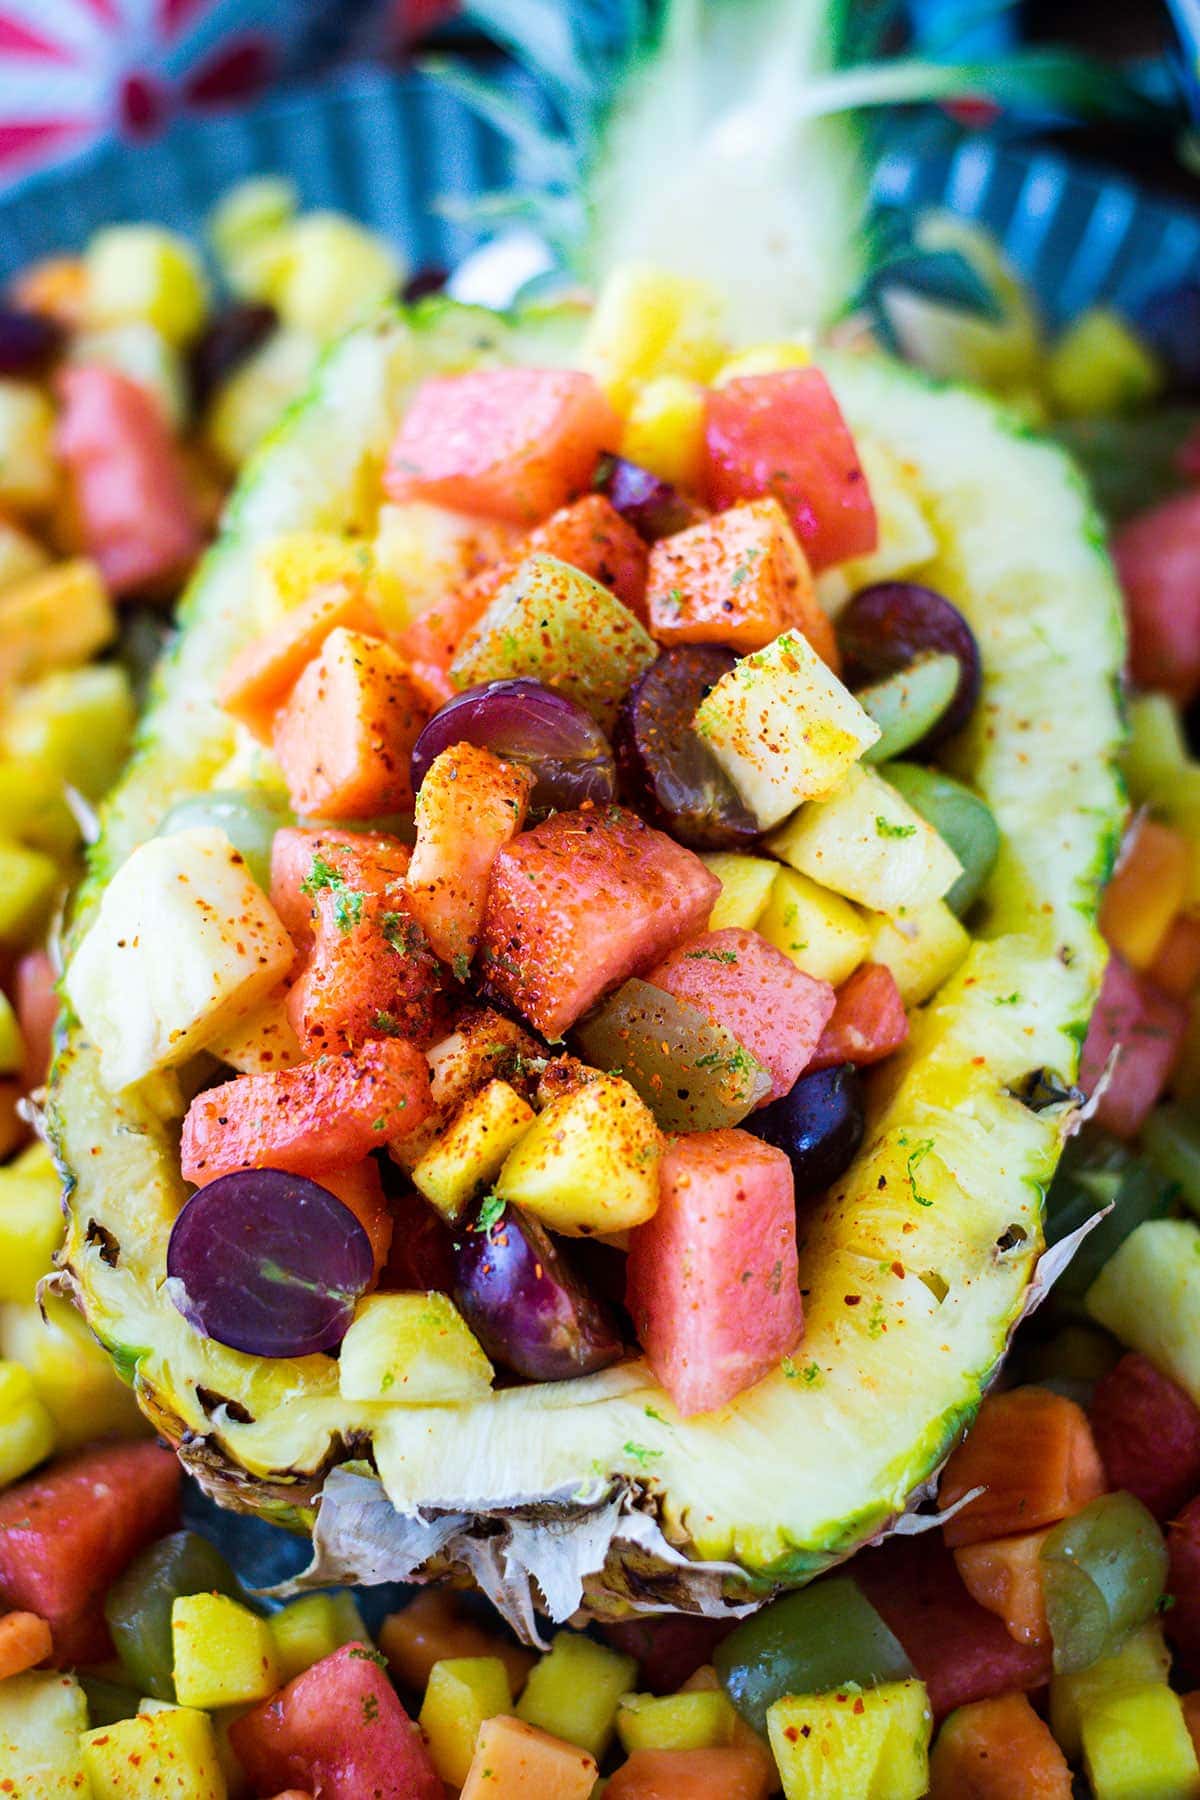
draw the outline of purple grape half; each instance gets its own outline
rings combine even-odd
[[[803,1201],[825,1191],[849,1166],[861,1145],[865,1127],[865,1104],[861,1078],[854,1066],[847,1064],[802,1074],[788,1094],[748,1116],[743,1128],[785,1152],[792,1163],[796,1200]]]
[[[172,1226],[167,1259],[170,1295],[178,1310],[206,1337],[256,1357],[289,1358],[333,1348],[342,1340],[374,1272],[372,1249],[365,1229],[343,1203],[315,1181],[271,1168],[227,1174],[195,1192]]]
[[[653,542],[687,528],[705,516],[704,512],[672,485],[638,465],[618,456],[604,456],[597,466],[594,485],[647,542]]]
[[[534,679],[523,677],[490,681],[464,690],[434,714],[418,738],[412,754],[412,783],[416,791],[434,757],[457,743],[468,742],[531,770],[537,779],[529,807],[534,818],[555,810],[572,810],[587,804],[603,806],[615,795],[615,763],[608,741],[590,714],[567,696]]]
[[[593,1373],[619,1360],[625,1349],[611,1313],[585,1289],[552,1239],[537,1222],[510,1204],[491,1222],[464,1230],[456,1250],[455,1301],[490,1358],[532,1381],[560,1381]]]
[[[0,377],[26,377],[41,374],[62,348],[65,340],[64,328],[55,320],[42,314],[17,310],[0,309]]]
[[[890,582],[873,585],[857,593],[836,620],[836,634],[844,661],[844,678],[851,688],[857,688],[909,667],[917,658],[932,651],[953,654],[961,666],[958,687],[947,709],[921,743],[928,747],[963,729],[978,702],[981,684],[981,661],[977,641],[961,612],[939,592],[914,583]]]
[[[198,410],[206,406],[220,388],[268,338],[277,324],[276,310],[267,303],[231,302],[214,314],[188,350],[188,370],[193,405]]]
[[[747,845],[760,835],[760,828],[707,746],[691,728],[695,712],[706,694],[738,661],[733,652],[718,646],[694,645],[668,648],[634,685],[623,703],[613,739],[622,794],[649,818],[691,848],[712,850]]]

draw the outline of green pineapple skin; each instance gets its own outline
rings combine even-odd
[[[55,1063],[48,1115],[58,1157],[70,1183],[65,1278],[94,1330],[133,1381],[143,1407],[207,1487],[227,1504],[307,1528],[326,1471],[369,1434],[381,1480],[402,1510],[442,1501],[493,1516],[533,1499],[569,1513],[599,1479],[639,1482],[655,1497],[664,1532],[696,1558],[728,1563],[727,1592],[755,1596],[806,1580],[884,1530],[939,1465],[973,1415],[1018,1322],[1041,1243],[1041,1203],[1071,1116],[1069,1106],[1033,1114],[1014,1096],[1036,1068],[1070,1080],[1104,960],[1094,916],[1120,826],[1118,676],[1125,656],[1119,597],[1082,484],[1062,453],[1023,436],[995,406],[881,362],[832,357],[825,364],[852,427],[865,424],[916,468],[942,552],[927,578],[963,607],[982,642],[986,690],[976,721],[954,748],[953,769],[981,789],[1006,835],[968,960],[917,1018],[909,1046],[874,1075],[867,1137],[857,1162],[807,1219],[800,1257],[808,1332],[794,1359],[720,1413],[683,1423],[636,1363],[563,1388],[506,1388],[436,1431],[426,1409],[346,1403],[338,1393],[336,1362],[322,1355],[269,1364],[200,1339],[161,1291],[167,1237],[186,1192],[177,1168],[177,1121],[155,1113],[156,1094],[136,1088],[114,1098],[99,1085],[95,1050],[73,1026]],[[286,529],[352,529],[364,516],[393,426],[415,379],[478,355],[535,362],[560,358],[578,315],[542,314],[532,326],[461,314],[446,303],[362,329],[328,353],[314,386],[244,476],[221,539],[192,584],[181,640],[160,674],[134,762],[110,801],[72,931],[84,928],[106,879],[179,797],[203,787],[230,752],[230,731],[213,695],[218,674],[257,627],[246,597],[256,544]],[[635,1592],[616,1553],[587,1595],[593,1610],[616,1613]],[[668,1599],[688,1593],[687,1577],[639,1563]]]

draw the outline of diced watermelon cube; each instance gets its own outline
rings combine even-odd
[[[373,1649],[352,1642],[315,1664],[272,1697],[235,1720],[229,1727],[230,1744],[258,1793],[268,1795],[291,1785],[329,1800],[443,1800],[443,1788],[417,1726],[409,1719]]]
[[[649,1365],[683,1416],[712,1411],[766,1375],[801,1339],[804,1318],[798,1279],[794,1186],[790,1162],[782,1152],[741,1130],[722,1130],[679,1137],[665,1154],[660,1169],[661,1205],[652,1219],[632,1231],[628,1260],[626,1301]]]
[[[881,1548],[866,1551],[854,1561],[853,1573],[862,1591],[900,1642],[921,1680],[926,1684],[935,1720],[970,1702],[1018,1690],[1028,1691],[1048,1681],[1051,1671],[1051,1646],[1019,1644],[998,1616],[979,1605],[966,1590],[952,1556],[934,1531],[914,1537],[893,1537]]]
[[[815,571],[874,550],[878,538],[877,520],[867,481],[852,437],[826,379],[817,368],[808,367],[734,379],[708,393],[705,429],[705,484],[709,503],[718,511],[742,500],[772,493],[779,500]]]
[[[1200,1490],[1200,1411],[1187,1393],[1140,1353],[1127,1353],[1094,1387],[1089,1412],[1093,1433],[1111,1489],[1128,1491],[1141,1500],[1160,1522],[1167,1520]]]
[[[814,1070],[850,1063],[860,1066],[870,1065],[892,1054],[906,1041],[909,1031],[909,1020],[892,971],[883,964],[864,963],[837,989],[834,1009],[808,1067]]]
[[[368,870],[384,874],[385,882],[404,881],[412,851],[399,840],[382,834],[360,833],[327,828],[315,829],[285,826],[273,835],[271,854],[270,901],[288,932],[300,949],[311,945],[323,865],[352,892],[368,888]]]
[[[619,424],[596,381],[579,371],[512,367],[480,370],[427,380],[415,395],[390,451],[384,488],[392,500],[426,499],[463,511],[531,526],[587,487],[600,452],[616,446]]]
[[[1200,1676],[1200,1495],[1196,1496],[1169,1526],[1167,1536],[1169,1559],[1167,1589],[1174,1603],[1164,1614],[1163,1622],[1167,1638],[1193,1680]]]
[[[108,1588],[142,1547],[177,1527],[181,1468],[173,1454],[148,1441],[91,1447],[15,1485],[0,1496],[0,1604],[38,1614],[51,1625],[57,1663],[100,1661],[113,1653],[101,1607]]]
[[[728,928],[705,933],[684,943],[648,973],[645,979],[722,1025],[768,1070],[774,1083],[769,1099],[785,1096],[809,1062],[834,1009],[834,990],[828,983],[808,975],[753,930]]]
[[[1119,1052],[1112,1078],[1095,1112],[1097,1122],[1118,1137],[1134,1138],[1165,1089],[1182,1045],[1189,1021],[1186,1005],[1163,994],[1113,953],[1110,957],[1083,1049],[1079,1078],[1082,1089],[1091,1094],[1115,1047]]]
[[[1141,687],[1166,691],[1185,705],[1200,691],[1200,493],[1193,491],[1175,496],[1129,521],[1115,536],[1113,551],[1125,598],[1130,630],[1130,667],[1134,681]]]
[[[481,939],[479,967],[493,987],[549,1039],[557,1038],[608,989],[653,965],[671,948],[704,927],[721,885],[696,855],[622,808],[610,807],[600,811],[571,811],[553,815],[500,850],[494,862]]]

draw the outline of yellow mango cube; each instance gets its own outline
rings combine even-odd
[[[208,300],[202,265],[193,245],[185,238],[162,227],[149,224],[119,224],[98,231],[89,242],[85,258],[87,316],[90,323],[105,326],[141,319],[149,323],[171,344],[182,345],[195,335],[204,319]]]
[[[371,547],[365,542],[325,531],[296,531],[279,535],[264,545],[257,553],[253,586],[253,608],[261,629],[267,631],[311,595],[316,588],[341,580],[363,581],[369,577],[373,563]]]
[[[438,1660],[430,1673],[418,1722],[425,1736],[436,1771],[447,1784],[461,1788],[468,1777],[480,1729],[487,1719],[511,1713],[512,1694],[505,1666],[498,1657],[473,1657]]]
[[[779,866],[771,859],[734,852],[714,852],[702,856],[701,860],[721,880],[722,887],[708,921],[709,931],[730,928],[752,929],[757,925],[769,898]]]
[[[734,1742],[737,1715],[724,1691],[710,1689],[678,1693],[661,1697],[640,1693],[624,1694],[619,1704],[616,1719],[617,1734],[626,1753],[631,1754],[638,1750],[702,1749],[728,1746]]]
[[[710,386],[722,387],[737,379],[775,373],[810,366],[812,361],[812,344],[799,340],[776,340],[751,345],[735,353],[723,363],[711,379]]]
[[[126,757],[137,712],[127,672],[118,664],[100,664],[72,670],[56,670],[10,695],[0,725],[3,753],[18,759],[30,758],[94,801],[112,785]]]
[[[666,481],[685,489],[696,489],[701,479],[704,439],[705,389],[697,382],[677,374],[662,374],[642,384],[632,396],[619,446],[620,454]]]
[[[411,1169],[411,1179],[418,1190],[450,1223],[458,1220],[470,1202],[494,1181],[509,1154],[536,1121],[532,1107],[507,1083],[497,1078],[472,1096]]]
[[[32,941],[44,923],[63,880],[57,863],[45,853],[14,842],[0,839],[0,943],[22,947]]]
[[[659,1204],[658,1167],[664,1144],[653,1115],[628,1083],[619,1076],[604,1074],[548,1105],[507,1158],[494,1186],[498,1196],[526,1208],[553,1230],[569,1235],[609,1235],[632,1227],[653,1216]]]
[[[417,1405],[463,1404],[484,1398],[491,1390],[493,1369],[475,1337],[449,1297],[443,1293],[395,1292],[370,1296],[360,1302],[339,1353],[339,1386],[347,1400]]]
[[[550,1651],[542,1656],[531,1671],[516,1709],[519,1719],[583,1749],[600,1761],[613,1738],[620,1699],[629,1692],[638,1668],[634,1660],[575,1632],[562,1630],[553,1637]]]
[[[176,1693],[181,1706],[205,1709],[264,1699],[280,1687],[280,1668],[269,1623],[238,1602],[218,1592],[176,1597],[172,1607],[173,1670]]]
[[[891,915],[939,901],[963,872],[960,861],[936,830],[891,785],[871,768],[858,766],[849,771],[837,791],[802,808],[768,839],[769,848],[792,868],[849,899],[875,911]]]
[[[459,1800],[502,1800],[506,1796],[536,1797],[547,1800],[591,1800],[598,1793],[596,1760],[584,1751],[518,1719],[504,1716],[484,1722],[479,1733],[475,1754]]]
[[[23,1065],[25,1050],[19,1022],[14,1008],[7,995],[0,991],[0,1075],[13,1075],[19,1073]],[[0,1177],[6,1172],[0,1168]]]
[[[152,1427],[141,1412],[130,1388],[121,1380],[112,1361],[70,1301],[48,1295],[42,1308],[33,1303],[0,1305],[0,1354],[21,1363],[29,1372],[35,1393],[53,1420],[56,1453],[69,1452],[100,1436],[138,1437],[151,1435]]]
[[[321,1592],[303,1595],[270,1616],[268,1622],[275,1649],[282,1686],[350,1641],[369,1643],[369,1634],[353,1597],[349,1592],[330,1593]]]
[[[66,801],[63,781],[57,772],[29,759],[0,759],[0,840],[13,839],[30,848],[43,851],[58,861],[68,859],[80,844],[80,828]]]
[[[768,901],[757,923],[758,932],[810,976],[839,986],[867,956],[871,934],[861,914],[846,899],[794,870],[774,865],[776,871]]]
[[[370,590],[387,632],[398,633],[417,615],[441,599],[482,565],[500,559],[513,533],[511,527],[421,500],[381,506],[372,547],[373,569]]]
[[[88,1725],[87,1699],[74,1675],[56,1672],[34,1671],[0,1680],[0,1774],[12,1785],[0,1790],[16,1800],[90,1800],[92,1792],[83,1764],[80,1737]]]
[[[50,556],[35,537],[6,519],[0,518],[0,592],[50,565]]]
[[[592,312],[581,349],[580,366],[595,376],[618,411],[627,412],[638,386],[654,377],[674,374],[705,383],[726,356],[720,328],[724,304],[708,284],[669,274],[650,265],[630,264],[617,268],[604,284]]]
[[[867,923],[870,937],[867,959],[890,968],[906,1007],[917,1005],[931,996],[963,961],[970,947],[969,934],[942,900],[927,906],[912,909],[891,919],[881,914],[868,915]]]
[[[58,667],[69,667],[85,663],[109,642],[116,632],[116,615],[97,566],[83,557],[30,574],[0,591],[0,682],[27,681]]]
[[[0,1302],[33,1303],[38,1282],[51,1271],[52,1257],[63,1238],[62,1184],[47,1147],[39,1143],[22,1152],[15,1160],[0,1168]]]
[[[20,513],[41,511],[52,505],[58,490],[58,473],[53,444],[55,411],[46,393],[35,384],[0,378],[0,505]]]
[[[1169,1681],[1171,1660],[1160,1621],[1155,1618],[1133,1631],[1117,1651],[1077,1673],[1053,1675],[1050,1684],[1050,1723],[1055,1738],[1070,1761],[1078,1762],[1082,1749],[1081,1714],[1122,1692]]]
[[[1162,1682],[1143,1687],[1119,1691],[1082,1708],[1080,1719],[1083,1763],[1096,1800],[1196,1800],[1200,1793],[1200,1767],[1178,1695]]]
[[[821,1695],[787,1696],[775,1702],[766,1713],[770,1741],[787,1800],[919,1800],[929,1789],[928,1751],[933,1724],[924,1684],[911,1679],[861,1690],[853,1687]]]
[[[29,1371],[15,1362],[0,1361],[0,1489],[15,1482],[49,1456],[55,1448],[54,1424],[49,1411],[38,1397]]]
[[[227,1790],[212,1723],[203,1712],[186,1706],[159,1706],[117,1723],[82,1733],[80,1745],[94,1800],[144,1800],[151,1795],[160,1800],[226,1800]]]
[[[281,228],[280,256],[267,294],[276,307],[284,326],[305,332],[324,343],[390,300],[404,279],[404,266],[391,243],[340,212],[312,211]]]

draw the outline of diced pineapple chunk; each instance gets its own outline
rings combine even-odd
[[[1071,416],[1097,417],[1135,410],[1156,398],[1165,384],[1165,370],[1156,355],[1115,310],[1098,305],[1082,312],[1063,332],[1052,347],[1046,361],[1045,374],[1050,396],[1058,411]]]
[[[267,1073],[293,1067],[303,1059],[303,1052],[287,1012],[284,991],[272,994],[250,1013],[234,1021],[205,1045],[208,1052],[239,1072],[253,1074]]]
[[[644,1222],[654,1214],[659,1202],[658,1167],[664,1143],[652,1114],[627,1081],[606,1073],[549,1104],[507,1158],[496,1182],[496,1192],[504,1199],[527,1209],[552,1229],[570,1236],[610,1235]]]
[[[37,1395],[30,1372],[18,1363],[0,1361],[0,1489],[19,1479],[51,1454],[55,1446],[55,1431],[51,1415]]]
[[[0,1168],[0,1301],[32,1303],[38,1281],[51,1270],[51,1260],[63,1237],[62,1184],[47,1147],[39,1143],[24,1151],[13,1161]]]
[[[0,838],[0,944],[24,945],[37,935],[46,918],[63,877],[57,863],[43,852]]]
[[[604,284],[592,312],[581,350],[580,365],[597,378],[619,411],[626,411],[639,385],[658,375],[681,375],[704,383],[713,373],[726,353],[721,333],[723,305],[718,295],[705,283],[675,276],[645,264],[629,264],[615,270]]]
[[[57,495],[58,477],[53,445],[55,417],[50,400],[38,386],[10,379],[0,379],[0,504],[18,512],[39,511],[49,507]]]
[[[267,296],[274,303],[285,326],[309,333],[318,341],[328,341],[390,299],[404,280],[404,265],[391,244],[342,213],[313,211],[282,228],[280,247],[281,255]]]
[[[808,974],[838,987],[865,958],[870,944],[870,930],[857,910],[839,895],[791,869],[777,867],[768,903],[757,923],[758,932]]]
[[[394,1292],[370,1296],[361,1302],[339,1352],[339,1382],[342,1395],[349,1400],[419,1405],[465,1404],[485,1397],[491,1388],[493,1368],[453,1302],[444,1293]]]
[[[69,857],[80,843],[80,827],[66,801],[63,782],[57,772],[29,759],[0,759],[0,842],[9,837],[31,848],[39,849],[60,860]]]
[[[134,320],[146,320],[171,344],[183,344],[193,337],[204,320],[208,302],[202,265],[190,241],[160,226],[148,224],[120,224],[97,231],[88,244],[85,259],[87,320],[102,327]]]
[[[237,470],[277,421],[284,410],[307,387],[320,353],[319,343],[309,333],[293,330],[277,330],[217,391],[205,421],[205,435],[210,446],[227,466]]]
[[[923,510],[914,471],[892,451],[876,440],[860,435],[855,440],[878,522],[878,541],[874,551],[839,566],[852,591],[919,570],[937,554],[938,542]]]
[[[137,712],[128,674],[119,664],[104,664],[69,670],[57,670],[9,695],[0,726],[3,753],[18,759],[29,759],[54,772],[90,799],[98,799],[114,782],[124,762]]]
[[[812,359],[812,344],[799,340],[779,340],[759,343],[740,350],[722,364],[710,381],[712,387],[721,387],[736,379],[780,372],[810,366]]]
[[[246,1013],[283,980],[293,961],[295,948],[266,897],[248,873],[244,859],[220,830],[202,825],[150,840],[137,848],[107,886],[94,921],[75,954],[66,975],[66,992],[80,1020],[99,1048],[103,1076],[110,1089],[119,1090],[155,1070],[179,1064]]]
[[[172,1606],[173,1679],[180,1706],[207,1709],[263,1699],[280,1686],[280,1670],[269,1622],[226,1595],[214,1592],[176,1597]]]
[[[751,929],[757,925],[771,893],[778,867],[770,859],[734,852],[715,852],[703,856],[702,860],[723,885],[708,921],[709,931],[727,928]]]
[[[919,1800],[929,1789],[928,1751],[933,1720],[924,1684],[912,1679],[861,1690],[854,1687],[814,1696],[787,1696],[775,1702],[766,1713],[770,1740],[787,1800]]]
[[[1053,1675],[1050,1684],[1050,1722],[1054,1735],[1069,1761],[1078,1762],[1082,1746],[1080,1731],[1082,1714],[1119,1693],[1169,1681],[1171,1658],[1160,1622],[1155,1618],[1133,1631],[1117,1651],[1077,1673]]]
[[[399,632],[419,614],[468,577],[474,568],[501,557],[509,534],[507,527],[422,500],[381,506],[373,545],[374,571],[371,587],[387,632]]]
[[[208,237],[224,278],[233,291],[243,297],[260,298],[266,291],[253,277],[263,272],[259,252],[265,244],[279,241],[296,214],[299,198],[295,185],[284,176],[264,175],[242,180],[224,194],[208,219]]]
[[[1200,1793],[1200,1768],[1179,1697],[1163,1682],[1124,1691],[1099,1700],[1083,1709],[1080,1723],[1083,1762],[1095,1800],[1196,1800]]]
[[[435,1768],[442,1780],[459,1789],[467,1779],[481,1725],[490,1718],[511,1713],[512,1695],[505,1666],[498,1657],[473,1657],[438,1660],[430,1673],[418,1722],[425,1736]]]
[[[856,766],[831,798],[810,803],[769,839],[769,847],[790,866],[831,890],[878,912],[896,914],[906,908],[920,908],[941,899],[963,872],[958,858],[932,826],[874,770]]]
[[[113,369],[138,383],[153,399],[170,428],[181,433],[189,421],[191,398],[186,365],[181,351],[150,323],[140,320],[130,320],[105,328],[81,333],[71,342],[70,361],[79,364],[96,364]]]
[[[942,900],[908,911],[893,918],[874,914],[867,919],[869,933],[868,960],[889,967],[906,1007],[917,1006],[934,993],[962,962],[971,946],[969,934]]]
[[[0,592],[17,582],[46,568],[51,560],[49,554],[34,537],[8,520],[0,517]]]
[[[1189,1219],[1156,1219],[1138,1225],[1111,1256],[1085,1295],[1085,1310],[1129,1348],[1139,1350],[1200,1403],[1200,1228]]]
[[[600,1761],[612,1740],[620,1698],[630,1690],[638,1669],[634,1660],[571,1630],[556,1633],[549,1652],[541,1657],[530,1673],[516,1710],[521,1720],[582,1748]]]
[[[686,489],[698,486],[701,475],[704,439],[705,390],[699,383],[679,374],[663,374],[644,383],[632,396],[619,447],[621,455],[666,481]]]
[[[10,998],[0,990],[0,1075],[14,1075],[21,1071],[25,1056],[25,1048],[17,1015]],[[0,1188],[5,1170],[0,1169]]]
[[[82,1688],[73,1675],[55,1672],[29,1672],[0,1681],[0,1773],[13,1784],[9,1791],[18,1800],[90,1800],[92,1790],[83,1765],[80,1736],[88,1724],[87,1700]]]
[[[75,1307],[65,1300],[48,1295],[42,1308],[31,1302],[0,1306],[0,1355],[13,1358],[28,1370],[35,1393],[53,1419],[56,1452],[65,1453],[101,1436],[141,1437],[152,1431],[132,1393],[116,1372],[112,1359],[93,1336]]]
[[[268,1620],[279,1668],[281,1684],[285,1684],[347,1643],[371,1641],[352,1593],[343,1591],[306,1594],[284,1606]]]
[[[764,830],[777,824],[804,801],[833,793],[860,756],[880,735],[879,728],[801,634],[787,631],[761,650],[745,657],[711,689],[695,715],[694,728],[709,746]]]
[[[469,1099],[445,1130],[441,1132],[410,1171],[414,1185],[451,1223],[459,1218],[469,1202],[494,1181],[506,1159],[536,1120],[532,1108],[508,1083],[496,1078]]]
[[[255,564],[253,603],[256,620],[265,633],[320,587],[339,580],[361,581],[372,573],[372,547],[362,539],[347,538],[331,532],[296,531],[283,533],[269,541],[258,552]]]
[[[643,1693],[625,1694],[619,1704],[616,1719],[616,1730],[627,1755],[639,1750],[698,1749],[728,1746],[734,1742],[737,1716],[724,1691],[710,1689],[676,1693],[661,1697]]]
[[[1129,735],[1124,748],[1123,770],[1132,801],[1137,805],[1146,803],[1163,782],[1172,782],[1186,767],[1189,760],[1181,713],[1171,697],[1161,692],[1131,695],[1128,702]]]
[[[151,1795],[160,1800],[226,1800],[227,1786],[221,1765],[212,1721],[201,1711],[188,1706],[163,1706],[138,1713],[135,1717],[83,1733],[80,1742],[94,1800],[142,1800]]]
[[[116,632],[116,615],[96,564],[82,558],[50,566],[4,588],[0,595],[0,682],[27,681],[56,668],[85,663],[109,642]]]

